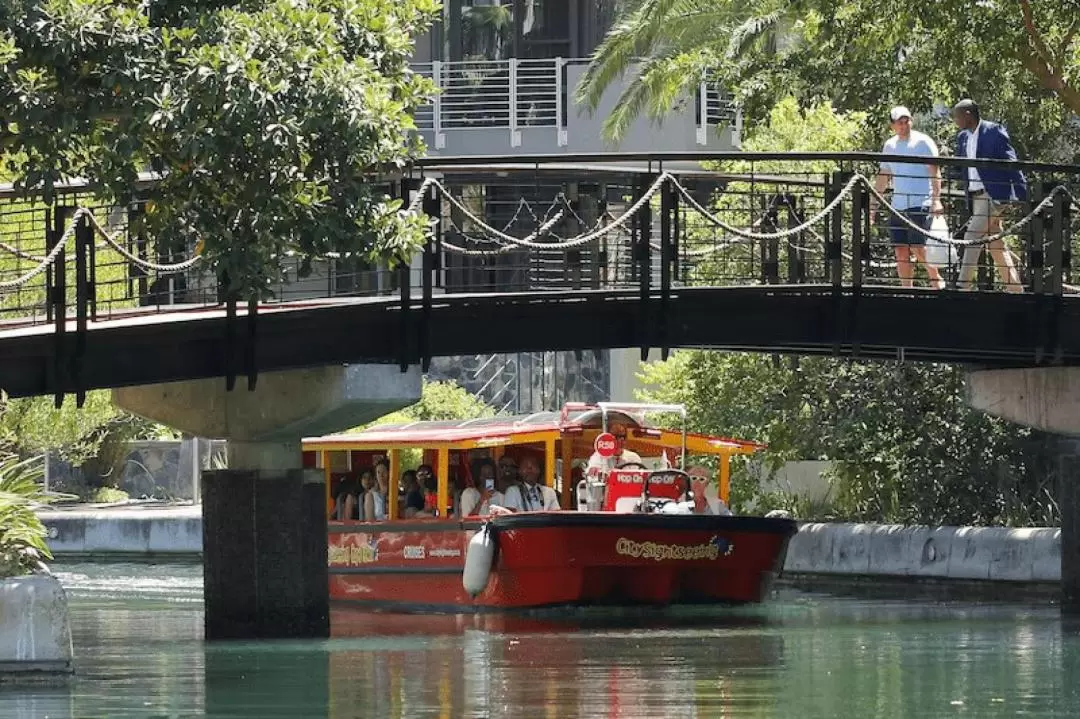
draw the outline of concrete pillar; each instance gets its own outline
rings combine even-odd
[[[205,472],[202,479],[205,628],[207,639],[329,637],[329,613],[325,484],[322,471],[302,469],[301,438],[320,435],[360,425],[417,401],[420,395],[420,374],[417,367],[402,375],[396,366],[340,366],[262,374],[254,393],[240,388],[226,393],[223,380],[202,380],[113,390],[113,402],[129,411],[201,437],[228,439],[228,469]]]
[[[205,625],[207,639],[329,637],[329,612],[325,484],[321,470],[302,470],[300,438],[291,443],[276,442],[266,443],[240,442],[243,451],[229,454],[229,469],[209,472],[204,476],[202,498]]]
[[[1080,616],[1080,367],[1047,367],[1000,370],[981,370],[968,373],[966,385],[969,404],[995,416],[1060,436],[1056,498],[1061,516],[1061,606],[1063,613]]]
[[[1062,611],[1071,615],[1080,615],[1080,438],[1062,438],[1059,442],[1060,450],[1056,497],[1061,515],[1061,603]]]

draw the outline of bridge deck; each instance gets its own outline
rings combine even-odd
[[[635,290],[594,290],[434,296],[428,313],[416,299],[405,313],[399,298],[356,298],[297,302],[260,306],[252,335],[242,306],[231,324],[223,307],[200,307],[166,315],[139,313],[89,324],[81,341],[72,321],[61,338],[48,327],[24,327],[1,332],[0,378],[11,396],[224,376],[341,363],[418,363],[425,357],[458,354],[645,347],[689,347],[975,363],[991,365],[1080,364],[1080,297],[1046,298],[1041,296],[864,287],[858,292],[821,285],[776,285],[756,287],[704,287],[673,289],[666,303],[657,293],[644,302]]]

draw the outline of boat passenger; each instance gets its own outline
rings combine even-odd
[[[641,457],[635,452],[626,448],[626,444],[628,436],[628,428],[623,422],[613,421],[609,427],[609,431],[614,437],[616,441],[616,454],[610,458],[605,458],[596,451],[591,455],[587,468],[587,474],[595,474],[610,467],[618,468],[630,464],[635,464],[643,466]],[[610,460],[612,464],[608,464]]]
[[[364,493],[364,521],[378,521],[387,519],[388,472],[376,473],[375,485],[368,491]],[[370,484],[371,471],[364,472]]]
[[[405,470],[401,476],[401,484],[404,495],[404,500],[402,503],[402,516],[409,518],[414,517],[419,512],[423,512],[424,508],[424,496],[415,470]]]
[[[520,461],[520,484],[507,489],[501,507],[516,511],[556,511],[560,509],[558,497],[554,489],[541,484],[541,462],[533,456],[527,455]]]
[[[434,474],[432,467],[427,464],[423,464],[418,467],[416,472],[420,491],[422,492],[424,503],[420,516],[437,516],[438,510],[438,498],[437,491],[438,481]]]
[[[348,476],[340,482],[336,492],[333,519],[339,521],[355,520],[359,519],[359,497],[364,493],[357,479]]]
[[[513,486],[517,485],[519,479],[517,461],[511,454],[504,454],[498,461],[498,474],[496,482],[496,489],[500,492],[504,494]]]
[[[502,492],[498,490],[496,482],[496,467],[490,460],[485,459],[479,464],[477,472],[480,488],[472,487],[466,488],[462,493],[460,506],[462,517],[484,515],[489,514],[491,504],[502,504],[505,500]]]

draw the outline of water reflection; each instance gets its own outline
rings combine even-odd
[[[62,577],[71,590],[78,677],[62,687],[0,687],[0,716],[7,718],[136,717],[531,717],[854,717],[1014,716],[1019,713],[1063,717],[1080,715],[1080,627],[1063,623],[1055,608],[851,600],[783,592],[767,606],[709,616],[655,617],[594,615],[567,619],[480,617],[400,617],[337,611],[333,618],[335,637],[326,641],[204,644],[198,572],[189,569],[85,566]]]
[[[447,634],[430,638],[423,646],[392,646],[342,640],[330,654],[330,717],[388,716],[503,717],[517,716],[560,717],[592,716],[615,717],[663,716],[675,709],[680,716],[695,717],[699,707],[715,707],[743,671],[751,678],[761,672],[773,673],[783,660],[784,637],[767,631],[770,623],[766,617],[706,618],[649,620],[615,618],[561,621],[491,617],[407,618],[337,612],[334,627],[348,626],[349,633],[382,625],[385,632],[399,638],[407,634],[405,626],[418,618],[414,631],[430,631],[440,626]]]

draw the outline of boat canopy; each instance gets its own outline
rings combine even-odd
[[[497,446],[522,444],[580,436],[588,446],[601,427],[601,414],[598,408],[568,412],[541,412],[527,415],[448,421],[423,421],[372,426],[359,432],[335,434],[305,439],[303,445],[306,451],[333,451],[408,448],[429,448],[474,449]],[[663,449],[681,449],[683,432],[653,427],[639,417],[614,411],[608,413],[609,421],[618,420],[628,425],[632,435],[627,445],[642,456],[658,456]],[[751,441],[687,432],[687,451],[692,454],[751,454],[764,449],[765,445]]]

